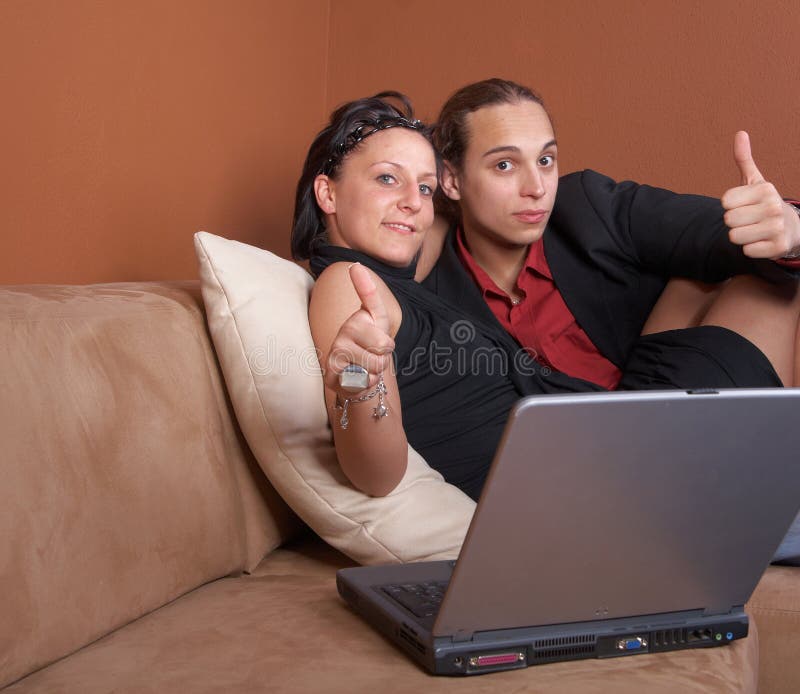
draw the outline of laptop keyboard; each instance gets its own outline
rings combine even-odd
[[[419,618],[427,618],[435,616],[438,611],[448,582],[429,581],[421,583],[407,583],[386,585],[379,587],[384,593],[407,609]]]

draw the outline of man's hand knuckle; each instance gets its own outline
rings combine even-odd
[[[783,204],[782,200],[773,198],[768,201],[766,210],[769,215],[775,217],[779,216],[782,217],[783,213]]]

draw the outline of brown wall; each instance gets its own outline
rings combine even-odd
[[[307,144],[332,107],[344,100],[391,87],[409,92],[423,115],[433,117],[447,94],[463,83],[498,74],[535,86],[544,96],[557,124],[562,172],[590,166],[618,178],[632,178],[683,190],[717,195],[739,180],[730,155],[733,132],[743,127],[752,133],[756,162],[783,193],[800,195],[800,6],[792,0],[680,0],[549,0],[388,0],[373,6],[354,0],[123,0],[0,0],[0,225],[0,282],[82,282],[196,277],[190,234],[201,228],[287,254],[293,190]]]
[[[373,13],[360,12],[357,0],[338,0],[332,3],[328,105],[386,87],[408,90],[425,117],[434,117],[446,96],[465,83],[492,76],[510,77],[541,92],[555,121],[562,172],[591,167],[618,178],[630,178],[686,191],[715,195],[740,182],[731,155],[733,135],[737,129],[750,130],[756,162],[779,188],[800,196],[800,7],[794,0],[468,0],[386,2],[381,4],[379,32]]]
[[[0,5],[0,187],[0,283],[52,282],[77,283],[165,278],[191,278],[197,275],[191,236],[198,228],[258,243],[268,230],[281,230],[272,244],[277,252],[287,253],[291,202],[305,140],[324,118],[324,83],[328,20],[328,0],[268,2],[261,0],[1,0]]]

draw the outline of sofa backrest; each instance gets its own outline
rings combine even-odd
[[[207,332],[197,283],[138,283],[74,287],[45,285],[0,288],[0,687],[70,652],[206,582],[250,568],[296,529],[297,522],[263,477],[235,424]]]

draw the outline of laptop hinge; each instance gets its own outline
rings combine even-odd
[[[726,608],[722,608],[718,606],[710,606],[703,610],[703,616],[715,616],[729,614],[733,613],[735,611],[743,611],[743,605],[736,605],[734,606],[730,606]]]
[[[470,641],[473,639],[474,633],[473,631],[457,630],[452,637],[452,642],[461,642]]]

